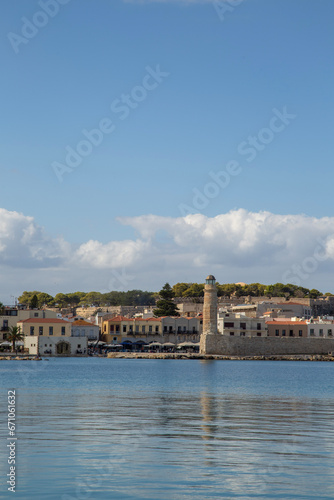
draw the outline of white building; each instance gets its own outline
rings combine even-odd
[[[252,337],[256,336],[263,337],[268,337],[268,332],[266,324],[266,320],[263,318],[255,318],[246,316],[242,313],[238,313],[234,314],[225,310],[220,310],[218,313],[218,332],[224,335],[232,336],[245,337]]]
[[[93,324],[81,319],[72,322],[71,327],[71,336],[74,337],[85,337],[89,340],[98,340],[99,338],[99,326]]]
[[[62,337],[52,336],[26,336],[24,339],[24,347],[28,350],[30,355],[65,357],[68,356],[87,356],[87,337],[68,337],[60,336]]]
[[[307,322],[308,337],[327,337],[332,338],[333,336],[333,321],[329,320],[319,320],[315,322],[312,320],[308,321]]]

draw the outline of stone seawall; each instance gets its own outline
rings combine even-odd
[[[334,339],[322,338],[288,338],[266,337],[255,337],[251,338],[243,337],[231,337],[220,335],[206,335],[202,334],[200,341],[200,354],[226,355],[229,356],[259,356],[282,355],[327,354],[334,351]]]

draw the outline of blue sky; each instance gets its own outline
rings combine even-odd
[[[313,259],[313,271],[300,273],[302,284],[331,292],[333,205],[332,201],[333,115],[333,1],[285,0],[203,1],[39,0],[3,1],[0,24],[2,72],[1,87],[1,156],[0,297],[5,303],[25,289],[42,289],[51,293],[81,289],[105,291],[114,288],[158,289],[167,281],[202,281],[207,273],[216,273],[218,281],[281,281],[293,264],[305,267],[304,259]],[[101,124],[101,119],[113,131],[94,136],[99,145],[91,145],[75,169],[65,161],[68,147],[75,151],[90,132]],[[324,238],[326,258],[320,262],[314,255],[318,237]],[[306,228],[293,247],[290,238],[301,219]],[[183,223],[202,232],[185,242]],[[132,276],[115,285],[114,273]],[[57,176],[53,165],[65,165],[66,171]],[[224,182],[212,181],[217,173]],[[262,212],[270,214],[264,225]],[[257,230],[250,231],[255,216]],[[13,244],[18,255],[13,259]],[[224,241],[217,243],[223,233]]]

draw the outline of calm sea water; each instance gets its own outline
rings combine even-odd
[[[223,499],[334,499],[334,364],[315,362],[144,360],[90,359],[53,359],[37,362],[0,361],[1,401],[0,498],[81,500],[86,499],[218,500]],[[15,497],[7,489],[7,390],[14,388],[17,394],[17,480]]]

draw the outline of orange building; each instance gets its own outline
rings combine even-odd
[[[266,324],[268,328],[268,336],[285,337],[308,337],[308,326],[306,321],[295,321],[284,319],[286,320],[281,320],[277,319],[272,321],[267,321]]]

